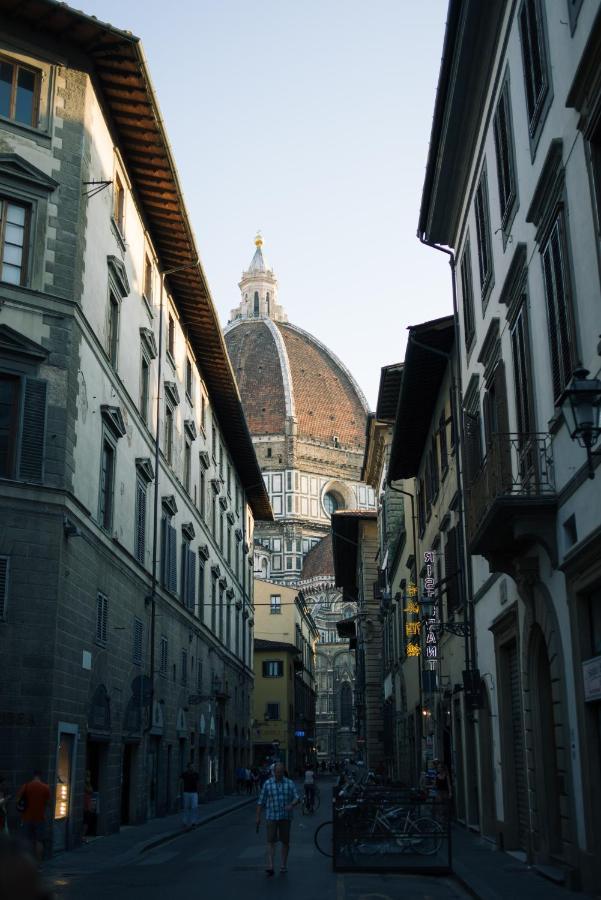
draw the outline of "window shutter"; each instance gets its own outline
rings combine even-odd
[[[188,581],[188,552],[187,543],[183,540],[181,547],[181,581],[180,585],[181,591],[181,600],[184,605],[187,606]]]
[[[9,557],[0,557],[0,620],[5,619],[8,600],[8,581]]]
[[[195,608],[196,594],[196,558],[194,552],[188,548],[188,570],[187,599],[187,606],[193,613]]]
[[[459,579],[457,553],[457,527],[448,530],[447,539],[444,552],[445,570],[445,578],[447,605],[447,615],[452,614],[457,608],[459,604]]]
[[[168,589],[175,594],[177,591],[177,552],[176,529],[167,523],[168,545]]]
[[[136,536],[135,543],[136,557],[140,563],[144,563],[145,553],[146,517],[146,491],[145,486],[138,481],[136,493]]]
[[[511,445],[509,434],[509,416],[504,362],[501,358],[497,364],[494,374],[494,388],[495,420],[498,433],[498,447],[502,490],[511,492],[512,480]]]
[[[465,452],[465,467],[468,479],[468,484],[472,482],[477,474],[482,460],[482,455],[480,425],[480,417],[478,413],[474,414],[466,412],[464,416]]]
[[[136,618],[134,622],[133,658],[134,663],[141,663],[142,659],[143,628],[143,623]]]
[[[169,570],[168,563],[168,551],[167,530],[168,524],[166,519],[162,517],[161,522],[160,551],[161,555],[161,583],[164,588],[168,588],[168,574]]]
[[[19,471],[19,478],[26,481],[35,482],[41,482],[43,477],[44,449],[46,417],[46,404],[47,382],[40,380],[26,377],[22,418],[22,432]]]

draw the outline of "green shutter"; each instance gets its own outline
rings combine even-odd
[[[44,450],[46,417],[46,404],[47,382],[31,378],[26,378],[25,383],[22,419],[22,430],[19,469],[19,478],[26,481],[35,482],[41,482],[43,478]]]
[[[177,593],[177,553],[176,530],[173,526],[167,523],[168,546],[167,550],[168,564],[168,589],[173,593]]]

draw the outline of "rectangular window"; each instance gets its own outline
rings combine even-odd
[[[153,270],[152,263],[148,255],[145,255],[144,272],[143,295],[150,306],[152,306],[152,299],[153,293],[152,289],[153,279]]]
[[[204,434],[206,431],[206,399],[203,393],[201,397],[201,428]]]
[[[160,651],[159,674],[166,677],[168,668],[168,639],[163,635],[160,640]]]
[[[15,478],[31,482],[41,482],[43,477],[45,435],[47,382],[36,379],[0,372],[0,477]]]
[[[518,315],[511,329],[511,337],[516,407],[516,422],[518,434],[523,435],[531,433],[535,431],[532,412],[533,408],[532,381],[530,366],[530,346],[527,305],[523,302]]]
[[[219,636],[220,640],[223,640],[224,632],[224,596],[225,590],[222,584],[219,588]]]
[[[219,548],[221,552],[223,552],[224,538],[224,515],[223,511],[220,511],[219,518]]]
[[[266,661],[268,660],[262,662],[262,671],[263,677],[283,677],[283,660]]]
[[[572,314],[565,234],[563,215],[559,213],[541,250],[549,332],[553,394],[556,401],[572,375],[576,360],[576,344]]]
[[[135,530],[135,554],[136,558],[141,564],[145,563],[146,520],[147,510],[147,484],[139,477],[136,482]]]
[[[468,240],[465,247],[461,261],[460,268],[461,290],[463,305],[464,332],[464,338],[466,349],[470,348],[474,339],[475,331],[474,302],[473,297],[471,257],[470,245]]]
[[[143,645],[143,623],[135,616],[133,623],[133,641],[132,660],[134,664],[141,665],[142,661]]]
[[[97,593],[97,599],[96,622],[96,642],[103,645],[107,644],[108,626],[108,599],[103,593]]]
[[[197,690],[202,693],[203,685],[203,667],[202,662],[200,659],[197,664]]]
[[[418,526],[420,539],[424,535],[426,524],[426,501],[424,487],[424,480],[422,477],[419,481],[419,485],[417,497],[418,517]]]
[[[8,602],[9,564],[9,557],[5,556],[0,556],[0,620],[4,620],[6,617]]]
[[[109,298],[108,323],[107,346],[108,355],[112,366],[116,369],[118,361],[119,331],[120,307],[119,301],[113,291],[109,291]]]
[[[0,280],[13,285],[23,285],[27,283],[27,251],[30,211],[28,207],[0,198],[0,251],[1,273]]]
[[[279,720],[280,716],[280,703],[266,703],[265,720]]]
[[[217,460],[216,451],[217,453],[216,446],[216,429],[214,424],[212,424],[211,435],[211,449],[213,461],[216,462]]]
[[[549,92],[549,77],[543,28],[542,10],[540,0],[524,0],[519,15],[519,24],[527,107],[529,130],[531,140],[535,138]]]
[[[181,600],[188,610],[194,613],[196,602],[196,555],[191,549],[188,541],[183,541],[181,551]]]
[[[175,321],[173,315],[169,312],[168,319],[167,351],[173,361],[175,357]]]
[[[125,194],[122,181],[118,173],[116,171],[113,186],[114,190],[113,195],[113,219],[122,236],[124,232],[124,216]]]
[[[201,461],[200,466],[199,493],[199,509],[201,517],[204,521],[206,513],[206,477]]]
[[[501,228],[506,234],[516,205],[517,196],[515,159],[510,104],[509,83],[507,77],[502,88],[493,123],[501,216]]]
[[[219,475],[222,483],[224,479],[224,455],[223,446],[220,442],[219,449]]]
[[[226,551],[226,558],[228,565],[231,565],[231,527],[228,522],[227,532]]]
[[[184,487],[188,494],[190,494],[191,480],[191,447],[190,443],[186,441],[184,447]]]
[[[440,449],[440,460],[442,474],[443,478],[448,470],[448,459],[447,436],[447,430],[446,411],[444,408],[440,414],[439,421],[438,433]]]
[[[270,595],[270,614],[273,615],[277,614],[281,614],[281,595]]]
[[[167,461],[171,466],[173,457],[173,409],[167,402],[165,406],[164,433],[164,451]]]
[[[492,283],[492,261],[488,193],[486,170],[484,167],[476,192],[475,201],[475,212],[479,270],[482,302],[486,303],[488,292]]]
[[[216,634],[217,622],[217,578],[214,574],[211,580],[211,629],[214,635]]]
[[[39,93],[41,77],[39,71],[4,58],[0,58],[0,115],[19,123],[34,127],[38,126]]]
[[[106,531],[110,531],[112,526],[113,516],[114,483],[115,475],[115,448],[108,438],[104,436],[102,445],[100,484],[99,520],[100,524]]]
[[[190,403],[192,403],[193,393],[193,369],[192,364],[189,358],[186,358],[185,380],[185,384],[186,394],[188,399]]]
[[[164,515],[161,520],[161,583],[164,588],[174,594],[177,594],[177,533],[175,527],[173,527],[169,518]]]
[[[204,609],[206,597],[205,576],[205,562],[199,561],[198,592],[198,615],[202,623],[205,621],[205,611]]]
[[[150,379],[150,363],[146,356],[142,353],[140,372],[140,411],[143,422],[148,424],[149,391]]]
[[[188,654],[186,650],[181,650],[181,684],[185,686],[188,680]]]

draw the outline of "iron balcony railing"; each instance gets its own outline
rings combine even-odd
[[[480,466],[472,476],[467,489],[467,512],[469,535],[474,535],[492,504],[500,498],[516,497],[535,500],[542,497],[552,497],[555,493],[554,468],[550,435],[545,433],[495,433],[487,448],[487,452]]]

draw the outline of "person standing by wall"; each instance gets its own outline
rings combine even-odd
[[[182,788],[182,794],[183,800],[182,809],[183,823],[184,827],[191,828],[197,823],[198,817],[198,803],[199,775],[190,762],[185,770],[180,777]]]
[[[41,862],[43,858],[44,848],[46,811],[50,801],[50,787],[42,781],[41,771],[34,771],[32,779],[21,787],[17,793],[17,809],[21,816],[21,824],[27,839],[31,845],[37,860]]]
[[[10,798],[8,785],[4,777],[0,777],[0,835],[4,834],[8,835],[9,831],[8,824],[8,802]]]
[[[266,781],[262,789],[257,803],[256,814],[256,826],[258,831],[261,820],[261,809],[265,807],[265,813],[267,832],[267,857],[266,872],[269,877],[274,875],[274,867],[275,845],[278,840],[281,844],[281,874],[286,872],[289,851],[292,809],[301,802],[293,781],[284,777],[284,767],[282,763],[276,763],[273,777]]]

